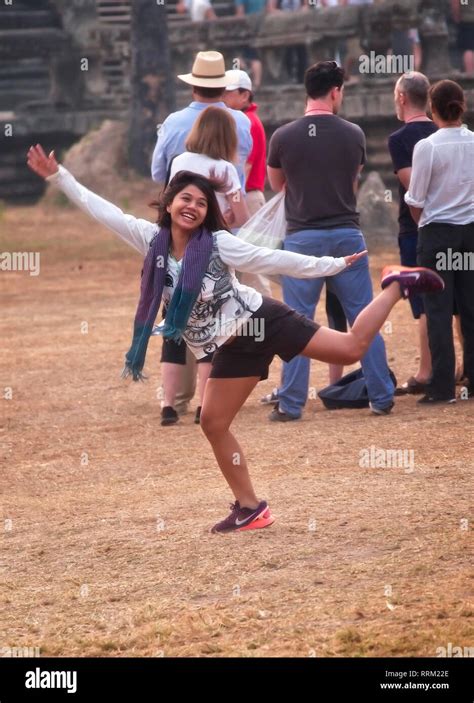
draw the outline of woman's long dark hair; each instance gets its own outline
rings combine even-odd
[[[224,230],[228,229],[221,212],[216,196],[216,191],[224,190],[227,186],[225,179],[218,179],[214,177],[214,173],[211,170],[211,177],[207,178],[202,175],[183,170],[178,172],[171,180],[166,188],[160,194],[158,200],[151,203],[150,206],[158,209],[158,218],[157,223],[161,226],[166,227],[171,229],[171,217],[166,209],[172,202],[178,193],[185,189],[188,185],[193,185],[202,191],[207,201],[208,209],[203,225],[210,231]]]
[[[430,88],[429,93],[432,108],[434,108],[443,121],[447,122],[456,121],[460,119],[466,110],[466,106],[464,92],[461,86],[454,81],[445,79],[437,82]]]

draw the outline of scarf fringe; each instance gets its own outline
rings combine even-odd
[[[124,367],[121,374],[121,379],[126,379],[131,375],[134,382],[144,382],[148,380],[148,376],[145,376],[141,370],[137,369],[133,369],[133,367],[127,362]]]
[[[174,330],[173,332],[173,327],[172,329],[164,331],[163,333],[163,337],[170,340],[174,341],[174,342],[179,344],[183,342],[183,338],[182,333],[180,330]]]

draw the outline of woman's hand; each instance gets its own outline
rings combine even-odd
[[[350,266],[361,258],[367,255],[369,251],[365,250],[364,251],[348,256],[344,257],[346,264],[346,266]]]
[[[229,208],[224,212],[223,216],[227,226],[230,228],[234,227],[235,223],[235,216],[231,208]]]
[[[53,151],[51,151],[48,157],[39,143],[35,146],[30,147],[27,158],[27,163],[30,169],[37,173],[40,177],[45,178],[58,172],[58,165]]]

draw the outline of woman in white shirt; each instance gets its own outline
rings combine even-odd
[[[206,177],[212,177],[226,181],[226,186],[223,192],[217,192],[216,196],[222,213],[229,227],[237,228],[241,226],[248,220],[250,215],[246,203],[245,197],[242,197],[240,180],[236,168],[238,140],[235,121],[230,112],[222,108],[211,105],[200,113],[191,130],[185,142],[186,151],[174,158],[171,165],[170,180],[180,169],[200,174]]]
[[[409,188],[404,198],[419,225],[418,248],[418,264],[436,270],[445,282],[444,292],[438,296],[425,295],[425,302],[429,341],[432,358],[432,377],[426,394],[418,402],[427,404],[455,402],[455,357],[452,328],[453,304],[457,304],[464,341],[464,375],[468,378],[470,396],[474,391],[474,133],[462,124],[462,118],[467,106],[461,86],[450,80],[443,80],[430,87],[430,97],[433,120],[439,128],[435,133],[417,143],[413,155],[413,164]]]
[[[283,304],[239,283],[234,269],[265,274],[279,273],[304,278],[334,275],[367,255],[366,251],[340,258],[307,256],[291,252],[255,247],[226,232],[211,181],[199,175],[186,172],[177,174],[160,196],[158,224],[125,214],[117,207],[81,186],[67,170],[57,164],[52,151],[48,158],[39,144],[28,151],[28,166],[38,174],[57,186],[82,210],[101,222],[145,256],[141,279],[141,294],[135,318],[132,345],[126,356],[124,376],[132,375],[134,380],[142,380],[146,350],[162,299],[168,307],[163,335],[184,340],[198,359],[214,351],[211,376],[206,386],[201,418],[201,426],[212,447],[221,470],[235,498],[230,516],[213,526],[212,531],[221,533],[266,527],[274,521],[266,501],[256,497],[242,450],[229,428],[232,421],[258,382],[268,377],[269,366],[275,354],[288,361],[299,353],[326,362],[350,364],[362,357],[393,307],[402,296],[443,286],[436,273],[424,269],[388,270],[382,280],[383,291],[360,313],[349,332],[343,333],[320,326]],[[177,281],[169,264],[171,255],[184,263]]]

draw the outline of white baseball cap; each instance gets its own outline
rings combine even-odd
[[[252,91],[252,82],[248,74],[244,71],[235,69],[226,71],[226,76],[231,81],[226,87],[226,91],[230,91],[239,89],[239,88],[247,90]]]

